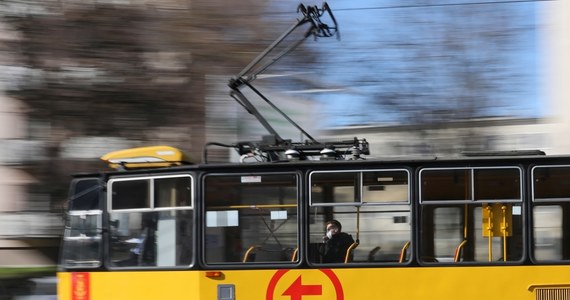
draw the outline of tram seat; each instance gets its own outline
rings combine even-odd
[[[408,248],[410,247],[411,242],[409,241],[407,241],[402,248],[400,252],[399,263],[401,263],[405,262],[407,255]]]
[[[380,246],[377,246],[371,250],[368,255],[368,262],[372,262],[376,260],[375,257],[377,253],[378,253],[381,248]]]
[[[292,251],[292,253],[290,257],[291,257],[291,262],[295,262],[297,258],[299,249],[298,248],[298,247],[293,248],[295,249],[291,249]]]
[[[281,246],[276,244],[269,244],[265,245],[254,245],[249,247],[244,254],[241,262],[266,262],[285,261],[291,259],[291,255],[287,255],[288,252],[291,252],[291,248],[285,249]]]
[[[242,262],[250,262],[254,260],[255,256],[255,250],[258,246],[253,245],[248,248],[244,254],[242,260]]]
[[[322,252],[324,244],[321,242],[317,243],[310,243],[309,246],[307,255],[310,262],[321,263],[322,263]]]
[[[357,241],[353,242],[346,251],[344,262],[344,263],[348,263],[348,262],[352,261],[353,257],[353,252],[356,247],[358,247],[359,243],[358,239]]]
[[[431,263],[436,263],[440,261],[436,258],[432,256],[422,256],[421,259],[421,261]]]
[[[460,262],[462,257],[463,251],[463,249],[467,242],[467,240],[463,240],[456,248],[454,254],[454,262]]]

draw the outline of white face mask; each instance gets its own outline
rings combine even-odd
[[[333,230],[328,230],[326,234],[327,238],[331,239],[333,234]]]

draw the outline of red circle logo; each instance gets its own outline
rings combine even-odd
[[[303,284],[302,273],[282,292],[281,296],[290,297],[291,300],[302,300],[304,296],[317,296],[323,294],[323,285],[307,284]],[[344,293],[340,281],[334,272],[329,269],[319,269],[319,271],[323,273],[333,286],[336,294],[336,300],[344,300]],[[275,272],[268,285],[266,296],[266,300],[273,300],[276,286],[285,274],[292,270],[287,269],[285,270],[279,270]]]

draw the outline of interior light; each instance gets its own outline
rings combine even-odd
[[[380,182],[394,181],[394,178],[392,177],[379,177],[378,176],[377,181]]]

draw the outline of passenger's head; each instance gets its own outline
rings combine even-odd
[[[340,232],[341,232],[342,226],[340,222],[336,220],[331,220],[326,223],[326,230],[327,232],[332,230],[333,232],[333,234]]]

